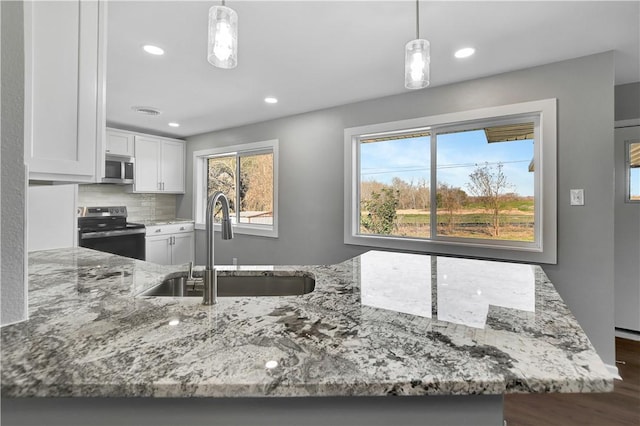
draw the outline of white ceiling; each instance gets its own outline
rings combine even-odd
[[[238,66],[231,70],[218,69],[206,62],[208,9],[221,1],[109,1],[108,17],[107,123],[112,126],[169,136],[182,137],[408,91],[404,87],[404,44],[415,37],[415,1],[229,1],[225,4],[237,11],[239,17]],[[541,2],[429,1],[421,0],[420,5],[420,35],[431,42],[431,87],[457,82],[611,50],[615,51],[616,84],[640,81],[640,1]],[[476,55],[463,60],[453,58],[454,50],[466,46],[476,47]],[[132,106],[153,106],[163,112],[151,118],[132,111]],[[156,44],[165,50],[165,56],[150,56],[140,48],[145,44]],[[262,100],[269,95],[276,96],[280,102],[271,106]],[[175,129],[167,126],[172,120],[182,125]]]

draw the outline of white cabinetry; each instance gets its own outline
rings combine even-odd
[[[146,227],[146,261],[167,265],[175,265],[193,262],[195,257],[195,246],[194,223],[183,223],[179,224],[155,225]]]
[[[116,155],[132,157],[134,156],[134,134],[114,129],[106,129],[105,152],[108,155]]]
[[[29,167],[29,179],[66,182],[95,182],[100,176],[100,166],[103,153],[104,117],[104,78],[106,51],[106,2],[77,0],[52,2],[40,1],[24,1],[25,69],[25,161]]]
[[[185,193],[185,141],[135,135],[135,151],[136,165],[133,192],[156,193]]]

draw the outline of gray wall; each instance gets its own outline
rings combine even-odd
[[[366,248],[344,245],[343,237],[343,129],[350,127],[548,98],[558,98],[558,264],[543,266],[557,289],[574,313],[605,362],[614,365],[613,274],[613,162],[614,80],[613,52],[600,54],[456,84],[372,100],[187,138],[187,188],[192,188],[192,154],[195,150],[276,138],[280,141],[280,176],[279,181],[280,239],[240,236],[230,241],[216,241],[216,263],[230,263],[233,256],[242,264],[317,264],[337,262],[362,253]],[[178,198],[178,216],[192,218],[192,193]],[[586,205],[579,207],[569,205],[570,188],[584,188]],[[197,261],[203,263],[204,238],[201,231],[196,244]]]
[[[626,84],[615,86],[615,119],[616,121],[640,118],[640,82]]]
[[[1,313],[0,322],[3,325],[27,319],[27,302],[25,272],[25,219],[26,177],[24,163],[24,50],[23,33],[23,2],[10,2],[2,1],[0,5],[1,22],[0,26],[1,42],[0,76],[1,82],[1,150],[0,211],[1,270],[0,285]]]

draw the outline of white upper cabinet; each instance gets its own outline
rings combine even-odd
[[[29,168],[29,179],[36,180],[71,182],[95,182],[101,174],[100,166],[104,158],[103,146],[104,124],[104,87],[106,47],[106,3],[94,0],[39,2],[24,1],[25,57],[25,161]]]
[[[134,156],[134,134],[112,129],[106,129],[105,152],[108,155],[116,155],[132,157]]]
[[[160,178],[160,144],[158,139],[149,137],[135,136],[135,157],[136,161],[135,168],[134,192],[161,192]]]
[[[135,135],[135,178],[133,192],[185,193],[185,145],[184,141],[166,139],[147,136],[141,136]]]
[[[185,193],[185,142],[162,141],[161,148],[161,177],[162,189],[164,192]]]

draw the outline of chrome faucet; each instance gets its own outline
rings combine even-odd
[[[204,278],[203,305],[211,305],[217,303],[217,277],[214,265],[214,228],[213,224],[214,208],[219,200],[221,204],[223,217],[221,223],[221,236],[223,240],[228,240],[233,238],[233,234],[229,212],[229,203],[227,198],[222,192],[218,191],[209,197],[207,206],[206,217],[207,251],[207,261]]]

